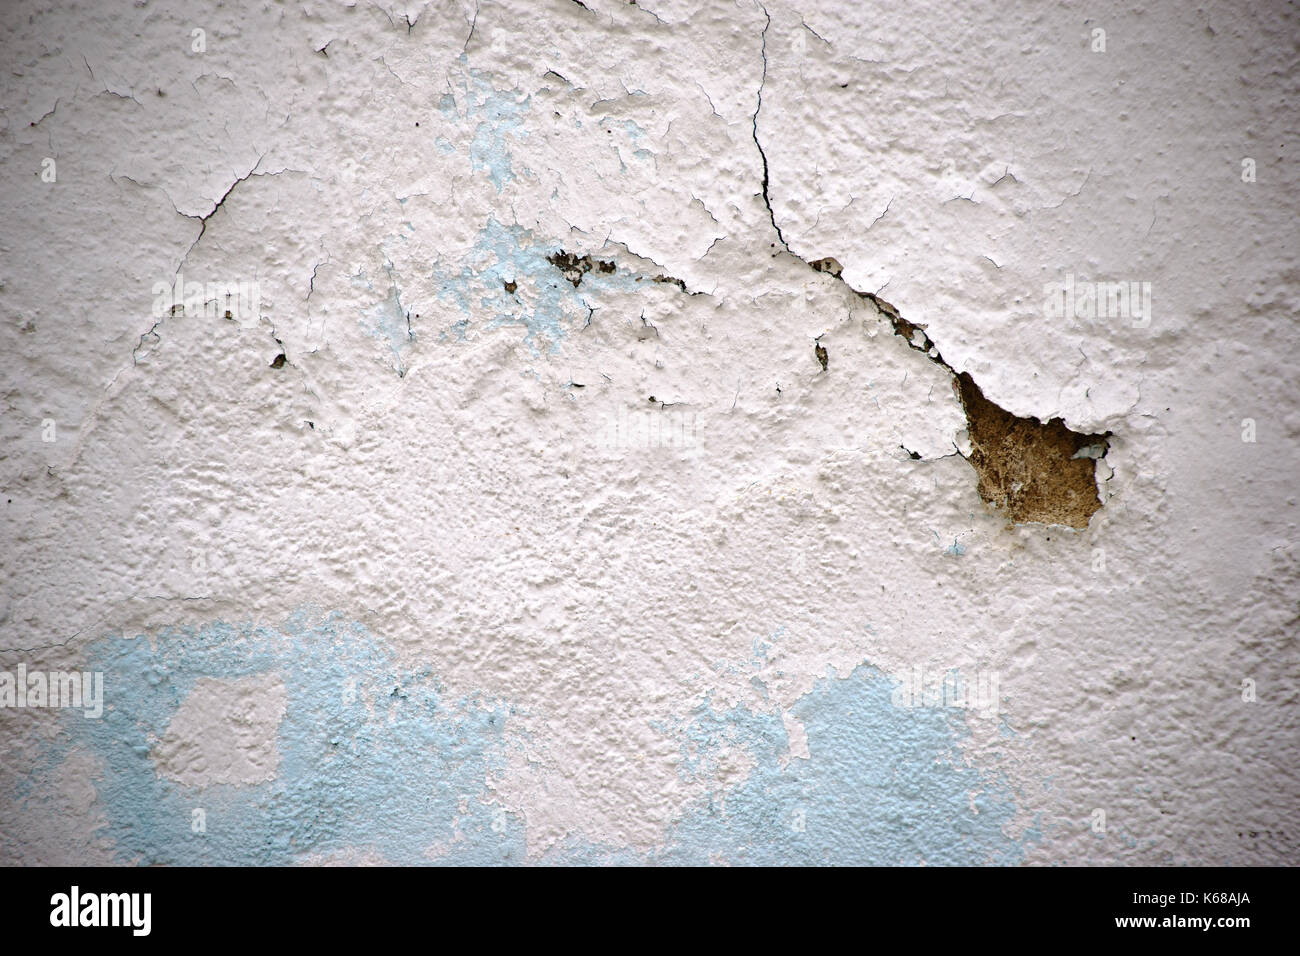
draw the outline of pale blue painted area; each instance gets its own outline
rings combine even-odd
[[[393,356],[394,368],[401,373],[405,371],[404,353],[414,338],[414,333],[409,324],[406,310],[401,301],[399,292],[395,283],[390,288],[387,296],[364,314],[363,325],[372,336],[387,345]]]
[[[432,273],[440,300],[452,302],[463,311],[467,323],[487,316],[486,329],[521,325],[526,331],[526,340],[535,355],[540,353],[540,342],[548,343],[549,351],[556,352],[571,329],[582,327],[588,315],[587,295],[604,291],[637,291],[638,277],[622,271],[611,274],[592,271],[583,278],[581,288],[575,288],[547,258],[560,250],[558,243],[540,243],[532,232],[517,225],[504,225],[492,217],[480,232],[471,251],[451,269],[436,263]],[[454,328],[458,339],[464,339],[467,328],[458,322]],[[518,284],[515,294],[505,291],[506,281]]]
[[[1033,833],[1016,840],[1006,832],[1016,812],[1011,793],[997,775],[966,763],[959,746],[968,732],[959,711],[945,708],[897,708],[890,702],[894,681],[864,664],[846,678],[826,677],[791,709],[806,730],[810,760],[792,759],[780,766],[789,746],[781,717],[737,707],[718,715],[706,702],[696,712],[684,735],[694,759],[684,768],[687,775],[709,770],[719,748],[741,746],[757,764],[744,782],[699,802],[669,832],[666,849],[654,857],[657,863],[704,864],[715,858],[738,864],[937,865],[1015,864],[1021,861]]]
[[[954,537],[952,545],[946,548],[944,553],[948,554],[955,557],[959,557],[965,554],[967,549],[959,543],[958,539]],[[941,540],[937,532],[930,528],[932,533],[935,537],[937,542],[941,543]]]
[[[441,332],[439,336],[439,341],[444,342],[448,340],[450,334],[455,337],[456,341],[461,342],[467,341],[467,333],[469,326],[469,321],[465,319],[461,319],[451,325],[448,329]]]
[[[367,334],[386,345],[392,356],[392,367],[401,375],[405,373],[405,351],[415,339],[414,332],[408,321],[407,310],[401,301],[400,292],[392,275],[391,265],[386,265],[385,270],[390,281],[386,296],[371,307],[362,310],[360,325]],[[351,286],[374,293],[376,287],[363,270],[350,278]]]
[[[525,862],[523,822],[497,805],[488,784],[504,771],[509,753],[524,744],[509,703],[477,697],[448,698],[431,669],[405,670],[363,626],[334,615],[323,620],[299,614],[278,627],[228,624],[167,630],[150,638],[108,637],[89,646],[87,667],[104,673],[106,711],[101,721],[66,713],[62,733],[29,776],[13,782],[6,799],[37,798],[54,787],[52,774],[73,747],[94,754],[105,768],[94,782],[106,825],[99,833],[114,846],[118,861],[146,864],[287,864],[307,854],[374,853],[394,863],[496,864]],[[960,747],[968,731],[959,709],[894,707],[892,679],[865,664],[843,679],[830,672],[790,709],[806,730],[810,759],[793,758],[780,714],[744,706],[716,709],[707,694],[691,714],[657,727],[679,743],[681,779],[708,789],[666,832],[664,849],[648,853],[569,837],[542,856],[541,864],[664,864],[1015,864],[1041,835],[1040,821],[1018,839],[1008,832],[1016,810],[1012,795],[998,773],[968,764]],[[150,754],[199,679],[273,675],[285,684],[288,707],[275,739],[281,759],[276,778],[269,783],[194,788],[160,778]],[[745,753],[753,767],[741,783],[715,787],[725,752]],[[191,832],[191,812],[206,810],[206,833]],[[769,642],[755,642],[755,664],[768,656]],[[0,849],[22,836],[0,833]]]
[[[523,124],[523,118],[530,108],[531,96],[520,98],[516,93],[496,90],[488,73],[467,68],[460,78],[458,86],[460,94],[459,103],[453,93],[444,94],[439,101],[439,111],[448,119],[457,123],[464,118],[478,120],[467,147],[472,169],[485,171],[499,194],[515,176],[508,137],[521,139],[529,135]],[[462,54],[462,66],[467,62]]]
[[[522,820],[511,814],[495,815],[486,779],[504,768],[512,709],[500,701],[447,698],[431,671],[404,671],[361,625],[334,617],[317,624],[294,618],[280,628],[222,623],[161,633],[155,639],[114,637],[91,645],[89,667],[104,673],[106,703],[112,705],[101,720],[66,721],[67,736],[45,760],[46,773],[70,746],[89,749],[107,765],[95,786],[108,824],[100,834],[113,842],[119,861],[146,864],[289,864],[300,855],[352,850],[373,851],[392,862],[487,864],[520,862],[524,854]],[[233,678],[268,673],[281,678],[289,698],[277,742],[282,759],[275,781],[254,785],[216,785],[197,790],[159,777],[148,754],[200,677]],[[191,832],[192,809],[206,809],[206,833]],[[450,844],[447,856],[430,861],[424,854],[434,844]]]
[[[633,155],[637,158],[644,161],[653,161],[653,153],[646,149],[641,147],[641,142],[645,134],[645,130],[632,120],[617,121],[606,118],[601,120],[601,127],[620,130],[627,139],[633,146]]]

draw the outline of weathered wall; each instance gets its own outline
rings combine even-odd
[[[25,863],[544,862],[1300,863],[1300,757],[1297,733],[1297,398],[1297,16],[1289,3],[894,3],[619,0],[103,4],[5,4],[0,152],[3,548],[0,707],[0,861]],[[18,667],[29,674],[102,673],[103,712],[19,705]],[[1099,315],[1085,294],[1097,282],[1137,283],[1133,299]]]

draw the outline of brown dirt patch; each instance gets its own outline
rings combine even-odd
[[[1101,505],[1095,482],[1095,459],[1073,457],[1086,446],[1106,443],[1106,435],[1085,435],[1069,429],[1059,417],[1044,424],[1033,418],[1019,418],[986,399],[968,372],[957,376],[957,386],[968,420],[968,433],[972,448],[969,459],[978,474],[978,491],[983,499],[1004,513],[1011,522],[1038,522],[1084,528]]]

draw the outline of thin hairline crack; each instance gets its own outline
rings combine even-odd
[[[788,252],[789,247],[776,220],[770,198],[769,185],[770,187],[769,164],[758,135],[758,117],[762,107],[762,95],[766,80],[767,71],[766,38],[767,32],[771,25],[771,16],[761,2],[759,6],[763,11],[766,20],[761,36],[761,54],[763,66],[760,82],[757,92],[757,104],[752,120],[753,138],[762,162],[762,171],[761,190],[763,200],[769,214],[770,220],[781,246]]]

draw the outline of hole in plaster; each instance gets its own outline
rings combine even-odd
[[[808,263],[815,271],[828,273],[836,277],[840,277],[843,270],[841,264],[834,257],[825,257]]]
[[[560,271],[577,289],[586,274],[594,270],[606,274],[613,274],[616,270],[616,263],[612,261],[593,260],[591,256],[584,255],[580,257],[561,250],[546,259]]]
[[[1102,507],[1096,484],[1096,461],[1105,456],[1111,433],[1087,435],[1071,431],[1059,417],[1046,422],[1014,416],[985,397],[968,372],[958,373],[946,363],[922,325],[905,320],[894,306],[873,293],[857,291],[842,278],[837,260],[829,257],[806,263],[818,272],[829,272],[861,298],[871,302],[913,350],[920,351],[954,377],[953,384],[965,410],[971,451],[968,459],[977,472],[978,491],[982,499],[1003,512],[1011,523],[1037,522],[1086,529],[1092,515]]]
[[[1095,457],[1077,453],[1098,445],[1103,455],[1106,448],[1108,435],[1087,435],[1070,430],[1059,417],[1043,423],[1031,418],[1020,418],[987,400],[968,372],[957,376],[957,389],[967,416],[971,453],[968,459],[977,471],[979,493],[986,502],[1003,511],[1011,522],[1038,522],[1084,529],[1101,505],[1095,481]]]
[[[286,361],[286,355],[283,353],[279,353],[270,364],[271,369],[279,369],[283,367]]]
[[[683,293],[687,291],[686,282],[678,278],[662,274],[658,274],[653,277],[653,281],[657,283],[663,283],[676,285]]]

